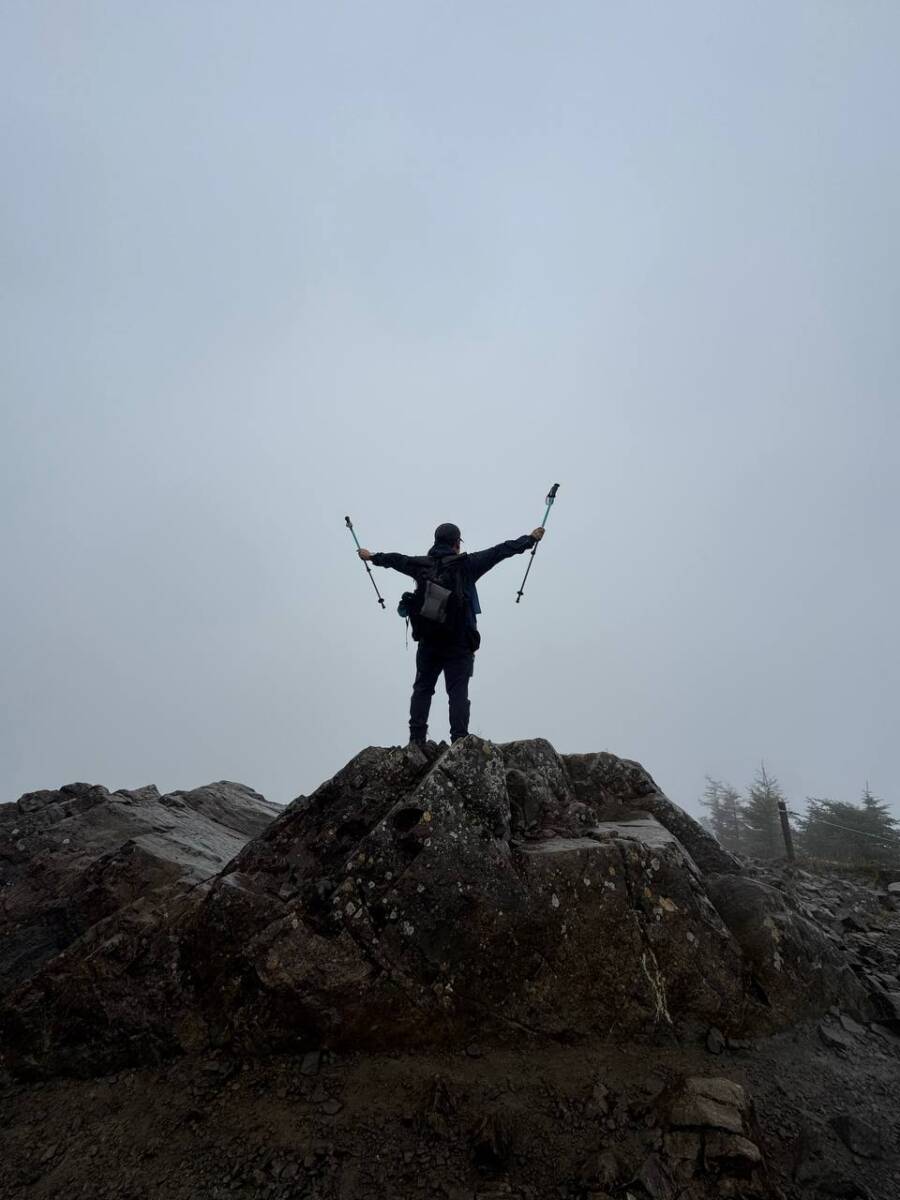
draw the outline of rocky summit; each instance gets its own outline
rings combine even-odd
[[[713,1024],[732,1037],[770,1031],[837,1002],[865,1015],[867,992],[820,929],[778,890],[742,872],[736,860],[661,791],[640,765],[605,754],[562,756],[543,739],[498,745],[472,735],[450,747],[368,748],[309,797],[300,797],[261,829],[262,801],[253,794],[211,789],[171,797],[54,793],[19,800],[19,820],[38,812],[44,840],[72,823],[92,829],[97,850],[127,831],[129,839],[83,866],[83,835],[77,875],[61,870],[61,847],[39,848],[13,881],[4,919],[14,924],[8,976],[36,965],[33,976],[9,995],[2,1010],[5,1060],[22,1074],[89,1073],[225,1046],[256,1052],[288,1049],[410,1046],[523,1033],[565,1041],[600,1030],[628,1036],[691,1021]],[[70,913],[64,936],[82,934],[51,958],[50,913]],[[53,902],[27,909],[38,879],[55,874]]]
[[[607,753],[560,755],[543,739],[496,744],[472,735],[449,747],[368,748],[310,795],[280,810],[249,789],[228,782],[161,797],[153,787],[131,792],[75,783],[0,807],[0,1039],[14,1181],[0,1195],[63,1195],[81,1182],[97,1195],[335,1197],[404,1196],[634,1197],[774,1196],[823,1194],[872,1197],[893,1169],[891,1130],[876,1096],[897,1107],[900,940],[896,895],[859,884],[736,859],[665,795],[641,765]],[[45,1130],[44,1096],[63,1124],[49,1150],[36,1157],[28,1131]],[[84,1158],[69,1143],[84,1119],[104,1142]],[[93,1177],[101,1161],[113,1175],[106,1190]],[[766,1097],[768,1118],[754,1108],[753,1094]],[[848,1154],[868,1175],[839,1167]],[[97,1077],[119,1089],[108,1103]],[[149,1125],[130,1152],[135,1122]],[[218,1134],[203,1126],[215,1108]]]

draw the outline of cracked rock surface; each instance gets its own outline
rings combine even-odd
[[[466,1039],[535,1035],[563,1042],[600,1033],[622,1036],[677,1028],[687,1022],[715,1026],[729,1036],[773,1030],[837,1002],[863,1018],[868,999],[855,974],[841,970],[833,945],[786,894],[756,879],[662,792],[640,765],[606,754],[561,756],[543,739],[498,745],[471,735],[449,748],[368,748],[312,794],[287,806],[207,879],[195,870],[190,887],[128,891],[8,996],[0,1012],[4,1062],[18,1075],[87,1074],[227,1047],[243,1052],[439,1045]],[[742,888],[758,900],[759,920],[746,927]],[[227,804],[204,797],[204,819],[221,820]]]
[[[161,795],[155,786],[110,793],[105,787],[83,783],[24,794],[16,803],[0,805],[0,994],[20,984],[103,919],[140,900],[148,904],[218,873],[250,838],[262,832],[280,810],[248,787],[224,781],[196,789]]]

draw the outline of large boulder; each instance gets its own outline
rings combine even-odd
[[[699,1021],[732,1033],[773,1028],[823,1000],[809,997],[799,973],[787,974],[777,1007],[760,991],[757,960],[720,914],[716,898],[733,920],[723,881],[741,878],[737,862],[663,794],[639,765],[605,755],[562,757],[543,739],[498,745],[470,735],[450,748],[368,748],[310,796],[298,798],[213,877],[158,904],[141,899],[102,920],[9,997],[0,1015],[5,1061],[19,1073],[94,1072],[175,1053],[225,1046],[257,1051],[319,1047],[381,1047],[531,1035],[565,1040],[598,1030],[628,1036]]]
[[[704,872],[729,874],[741,871],[739,861],[693,818],[665,795],[645,769],[638,763],[603,752],[592,754],[565,755],[562,759],[576,797],[593,806],[601,819],[614,820],[622,812],[637,808],[649,812],[687,848],[695,862]]]
[[[103,786],[80,783],[23,795],[16,803],[0,805],[0,993],[22,982],[98,922],[144,896],[159,895],[176,885],[192,885],[219,872],[250,838],[260,833],[281,810],[248,787],[224,781],[196,789],[161,795],[154,786],[111,793]]]
[[[768,883],[748,876],[721,875],[708,877],[706,887],[711,900],[740,947],[751,974],[751,989],[756,999],[768,1013],[770,1026],[777,1027],[788,1024],[804,1011],[822,1011],[834,1002],[867,1016],[872,1008],[869,994],[852,969],[845,954],[816,922],[801,913],[789,895]]]
[[[416,751],[366,751],[307,802],[300,802],[246,849],[214,883],[197,916],[193,960],[203,959],[203,996],[213,998],[208,1020],[228,1036],[287,1042],[309,1036],[332,1043],[378,1044],[445,1037],[478,1029],[522,1029],[558,1036],[614,1025],[634,1031],[691,1011],[727,1024],[741,1011],[741,959],[703,890],[698,871],[678,840],[647,814],[618,823],[601,823],[587,804],[570,809],[559,760],[545,743],[502,747],[471,736],[425,766]],[[509,770],[519,771],[518,796],[527,805],[553,804],[555,828],[539,839],[512,844],[513,807],[508,784]],[[522,770],[528,756],[541,757],[544,770]],[[245,988],[248,977],[262,984],[262,996]],[[698,971],[698,957],[713,965]]]

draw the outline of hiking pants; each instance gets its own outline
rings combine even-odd
[[[417,671],[410,704],[410,741],[426,741],[429,711],[438,678],[443,671],[448,696],[451,742],[468,734],[470,707],[468,696],[468,685],[474,669],[474,653],[466,650],[438,648],[423,641],[418,646],[416,661]]]

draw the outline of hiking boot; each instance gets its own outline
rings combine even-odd
[[[410,740],[406,747],[407,751],[417,750],[421,752],[425,758],[429,763],[435,760],[446,748],[446,743],[437,743],[432,740],[423,741],[415,740]]]

